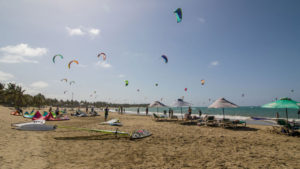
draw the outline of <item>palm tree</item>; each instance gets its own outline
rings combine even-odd
[[[41,108],[41,106],[45,105],[46,101],[45,97],[43,97],[45,96],[40,93],[38,94],[33,97],[33,101],[34,105],[40,108]]]
[[[2,83],[0,83],[0,103],[3,103],[4,101],[4,93],[5,85]]]

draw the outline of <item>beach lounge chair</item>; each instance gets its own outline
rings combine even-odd
[[[224,127],[224,128],[228,127],[233,128],[242,127],[246,127],[246,121],[238,120],[230,121],[230,119],[224,119],[220,121],[220,126]]]
[[[153,117],[155,121],[167,120],[165,119],[168,119],[164,116],[160,116],[154,113],[153,112]]]
[[[213,126],[218,126],[219,124],[217,120],[216,121],[215,116],[207,116],[207,117],[202,120],[202,121],[198,123],[198,125]]]
[[[230,121],[230,119],[225,119],[225,118],[221,120],[220,121],[220,126],[224,128],[229,127],[235,127],[233,121]]]

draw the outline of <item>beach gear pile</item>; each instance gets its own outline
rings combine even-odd
[[[100,123],[101,125],[105,125],[118,126],[122,126],[122,123],[117,119],[111,119],[111,120],[104,122]]]

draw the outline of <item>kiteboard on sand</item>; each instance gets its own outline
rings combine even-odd
[[[29,131],[51,131],[56,129],[56,126],[54,125],[37,124],[36,124],[30,124],[26,125],[20,126],[14,129],[20,130]]]
[[[131,140],[132,139],[139,139],[147,137],[153,135],[150,132],[144,129],[138,130],[133,131],[132,134],[130,134],[126,132],[119,131],[118,129],[114,130],[104,130],[92,129],[82,128],[78,128],[66,126],[56,126],[59,128],[64,128],[78,130],[90,131],[95,132],[99,132],[107,134],[115,134],[115,136],[121,135],[122,136],[129,136]]]
[[[31,122],[19,123],[12,123],[11,126],[14,127],[20,127],[25,125],[34,124],[45,124],[45,120],[35,120]]]

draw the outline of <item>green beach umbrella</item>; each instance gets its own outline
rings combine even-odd
[[[285,108],[286,110],[286,116],[288,122],[288,113],[287,109],[289,108],[294,109],[298,109],[300,108],[298,104],[296,103],[299,103],[289,98],[281,98],[281,99],[274,102],[269,103],[262,106],[260,107],[267,108]]]

